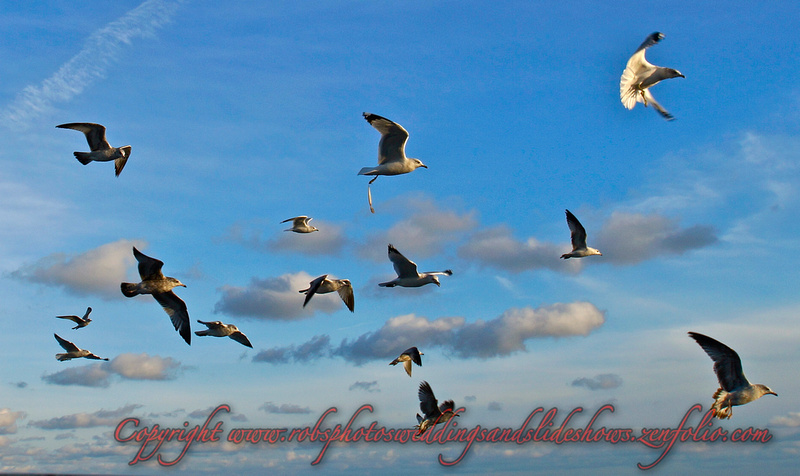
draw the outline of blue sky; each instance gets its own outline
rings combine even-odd
[[[695,402],[708,407],[717,384],[710,359],[685,333],[707,333],[740,352],[747,377],[779,393],[738,408],[722,428],[768,428],[775,437],[767,444],[680,444],[651,473],[748,469],[790,475],[800,452],[798,246],[800,164],[797,7],[789,4],[505,2],[241,2],[149,1],[25,2],[0,6],[0,273],[0,355],[5,363],[0,388],[0,471],[135,474],[168,471],[153,461],[128,466],[138,448],[113,441],[115,425],[130,415],[163,427],[195,426],[219,403],[232,406],[224,427],[311,427],[325,410],[337,406],[336,424],[367,403],[376,409],[365,421],[399,429],[414,426],[419,382],[427,379],[438,397],[465,407],[459,426],[518,427],[535,407],[595,410],[610,402],[617,410],[603,424],[630,429],[674,427]],[[462,445],[335,444],[319,466],[310,466],[321,445],[286,443],[269,448],[217,444],[195,445],[172,472],[287,472],[477,473],[632,474],[659,454],[640,445],[476,444],[456,468],[442,468],[437,456],[457,457]],[[176,291],[195,319],[235,323],[255,345],[252,351],[229,339],[197,338],[187,347],[152,297],[124,298],[118,284],[138,278],[131,246],[165,262],[163,271],[188,285]],[[634,49],[654,30],[665,33],[663,41],[646,51],[649,62],[678,69],[686,76],[656,85],[652,93],[677,119],[669,123],[641,103],[628,112],[619,101],[619,78]],[[376,163],[379,134],[360,116],[365,110],[392,119],[410,131],[406,152],[429,166],[407,175],[380,178],[371,186],[376,213],[370,214],[362,168]],[[112,146],[132,145],[131,157],[119,178],[110,163],[79,164],[71,152],[88,150],[82,134],[54,127],[67,122],[102,122]],[[424,270],[453,269],[440,288],[378,288],[394,274],[385,250],[390,242]],[[317,295],[304,310],[298,290],[323,273],[353,281],[356,312],[349,313],[336,295]],[[570,248],[564,208],[574,212],[603,256],[565,262],[557,258]],[[111,361],[56,361],[54,332]],[[387,363],[412,344],[426,354],[411,378]],[[282,219],[309,215],[320,231],[309,235],[286,233]],[[92,325],[76,331],[55,315],[81,314],[91,305]]]

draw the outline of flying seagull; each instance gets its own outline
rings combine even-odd
[[[578,258],[594,255],[602,255],[601,251],[586,245],[586,232],[584,228],[575,216],[568,210],[566,210],[566,218],[571,234],[572,251],[561,255],[561,259]]]
[[[119,176],[127,161],[131,153],[131,145],[116,148],[110,146],[105,136],[106,129],[103,125],[92,123],[68,123],[55,126],[58,128],[73,129],[84,133],[90,148],[91,152],[74,152],[75,158],[85,166],[92,161],[114,161],[115,165],[115,175]]]
[[[663,39],[664,35],[659,32],[654,32],[646,38],[629,60],[620,80],[620,93],[621,101],[626,109],[632,109],[637,102],[642,102],[646,108],[650,103],[667,121],[675,118],[657,102],[652,95],[649,88],[663,80],[678,77],[685,78],[685,76],[675,69],[652,65],[645,58],[645,50]]]
[[[62,338],[56,334],[54,334],[55,338],[63,349],[67,351],[66,353],[57,353],[55,356],[58,361],[65,361],[77,358],[83,358],[108,361],[109,359],[100,357],[87,350],[79,349],[74,343]]]
[[[363,116],[370,124],[381,133],[378,155],[378,167],[363,167],[357,175],[372,175],[376,176],[368,183],[368,195],[370,210],[373,213],[370,185],[376,180],[378,175],[397,175],[411,172],[420,167],[427,168],[420,160],[406,157],[404,148],[409,136],[408,132],[400,125],[379,115],[364,112]]]
[[[446,400],[440,406],[430,386],[426,381],[422,381],[419,387],[418,394],[420,402],[420,408],[425,418],[417,413],[416,418],[419,424],[414,427],[418,429],[418,435],[424,433],[428,428],[432,428],[439,423],[445,423],[455,416],[459,416],[454,413],[454,400]]]
[[[410,378],[412,375],[412,362],[418,365],[418,366],[422,366],[421,355],[425,354],[418,351],[417,347],[411,347],[403,352],[395,359],[389,364],[393,366],[403,361],[405,370]]]
[[[141,294],[151,294],[162,307],[169,316],[175,328],[188,345],[191,341],[191,332],[188,312],[185,302],[175,295],[172,289],[177,286],[187,287],[174,277],[165,277],[162,273],[163,262],[145,255],[133,247],[133,253],[138,262],[138,270],[142,281],[138,283],[121,283],[121,291],[127,297],[132,297]]]
[[[346,279],[328,279],[327,274],[316,278],[310,282],[309,288],[298,291],[307,294],[303,304],[304,308],[315,294],[324,294],[336,291],[349,310],[354,313],[354,298],[353,289],[350,281]]]
[[[319,230],[313,226],[309,225],[308,222],[313,219],[306,216],[299,216],[290,218],[283,221],[280,223],[285,223],[293,220],[292,228],[283,231],[292,231],[298,233],[311,233]]]
[[[416,264],[405,257],[390,243],[388,246],[388,256],[393,265],[394,269],[398,276],[397,278],[389,282],[379,283],[380,287],[392,287],[396,286],[407,287],[419,287],[431,283],[440,286],[440,282],[436,275],[444,275],[449,276],[453,274],[449,269],[439,272],[430,272],[418,273]]]
[[[77,324],[77,326],[71,329],[78,329],[86,326],[93,320],[87,316],[92,312],[92,307],[87,307],[87,310],[82,318],[76,315],[72,315],[56,316],[58,318],[71,320]]]
[[[730,419],[732,415],[732,406],[743,405],[768,394],[778,396],[768,387],[761,384],[750,384],[743,372],[740,357],[735,351],[724,344],[710,337],[694,332],[688,332],[689,336],[696,341],[714,362],[713,369],[719,382],[720,388],[713,394],[714,402],[711,407],[714,411],[714,416],[720,419],[726,418]]]
[[[195,331],[196,336],[201,336],[228,337],[246,346],[251,348],[253,347],[247,337],[234,325],[224,324],[220,321],[204,322],[206,321],[197,320],[197,322],[205,325],[209,328],[205,330]]]

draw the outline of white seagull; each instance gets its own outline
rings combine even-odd
[[[740,358],[736,352],[724,344],[710,337],[694,332],[688,332],[689,336],[696,341],[714,362],[713,369],[717,377],[720,386],[713,396],[714,402],[711,407],[714,411],[714,415],[720,419],[732,417],[732,406],[743,405],[768,394],[777,396],[777,394],[768,387],[761,384],[750,384],[743,372]]]
[[[106,129],[103,125],[92,123],[69,123],[56,126],[58,128],[73,129],[84,133],[90,148],[91,152],[74,152],[75,158],[85,166],[92,161],[115,161],[115,175],[119,176],[127,161],[131,153],[131,146],[115,147],[111,147],[105,136]]]
[[[568,210],[566,210],[566,218],[571,234],[571,243],[573,248],[571,252],[561,255],[561,259],[578,258],[594,255],[602,255],[601,251],[586,245],[586,240],[587,236],[584,228],[575,216]]]
[[[327,274],[316,278],[310,282],[309,288],[298,291],[307,294],[303,304],[304,308],[315,294],[324,294],[336,291],[349,310],[354,313],[354,298],[353,289],[350,281],[346,279],[328,279]]]
[[[411,347],[403,352],[395,359],[389,364],[393,366],[403,361],[405,370],[410,378],[412,375],[412,362],[419,366],[422,366],[421,355],[425,354],[418,351],[417,347]]]
[[[439,272],[430,272],[418,273],[416,264],[405,257],[391,244],[388,245],[388,256],[393,265],[395,271],[398,277],[390,282],[378,283],[382,287],[393,287],[397,286],[406,287],[420,287],[427,284],[433,283],[440,287],[440,282],[436,275],[443,275],[450,276],[454,273],[449,269]]]
[[[185,302],[175,295],[172,289],[177,286],[187,287],[174,277],[165,277],[162,272],[163,262],[145,255],[133,247],[133,253],[138,262],[138,270],[142,281],[138,283],[121,283],[121,291],[127,297],[133,297],[140,294],[151,294],[169,316],[175,328],[187,344],[191,344],[191,332],[188,312]]]
[[[292,228],[283,231],[292,231],[298,233],[310,233],[319,230],[313,226],[309,225],[308,222],[313,219],[306,216],[299,216],[290,218],[283,221],[280,223],[285,223],[293,220]]]
[[[424,433],[428,428],[432,428],[439,423],[445,423],[455,416],[459,416],[454,413],[454,400],[446,400],[440,406],[429,384],[424,380],[420,385],[418,392],[418,396],[420,401],[420,408],[424,417],[417,413],[416,418],[419,424],[414,427],[418,429],[418,435]]]
[[[75,344],[62,338],[56,334],[54,334],[55,338],[63,349],[67,351],[66,353],[57,353],[55,356],[58,361],[65,361],[77,358],[83,358],[108,361],[109,359],[100,357],[87,350],[78,348]]]
[[[375,213],[372,204],[371,191],[369,186],[376,180],[378,175],[397,175],[411,172],[420,167],[427,168],[420,160],[406,157],[404,148],[409,136],[408,132],[400,125],[379,115],[364,112],[363,117],[377,130],[382,134],[379,144],[378,161],[378,167],[363,167],[357,175],[372,175],[376,176],[368,183],[368,196],[371,213]]]
[[[228,337],[246,346],[251,348],[253,347],[248,339],[235,325],[225,324],[220,321],[214,321],[208,322],[197,320],[197,322],[205,325],[209,328],[205,330],[195,331],[196,336],[201,336]]]
[[[666,120],[674,120],[673,116],[660,105],[653,97],[649,88],[663,80],[678,77],[685,78],[685,76],[675,69],[652,65],[645,58],[645,50],[663,39],[664,35],[659,32],[654,32],[646,38],[629,60],[620,80],[620,93],[621,101],[626,109],[632,109],[637,102],[642,102],[646,108],[650,103]]]
[[[87,326],[93,320],[87,316],[92,312],[92,307],[87,307],[87,310],[82,318],[76,315],[72,315],[56,316],[58,318],[71,320],[77,324],[77,326],[71,329],[78,329]]]

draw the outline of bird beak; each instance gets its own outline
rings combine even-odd
[[[425,165],[423,164],[419,166],[425,168],[427,169],[428,167]]]
[[[767,394],[771,394],[775,396],[778,396],[778,394],[774,392],[767,392]]]
[[[682,74],[681,74],[678,76],[685,79],[685,76]]]

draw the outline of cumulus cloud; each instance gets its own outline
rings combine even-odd
[[[711,226],[697,225],[687,228],[681,228],[676,220],[655,214],[646,215],[637,213],[614,212],[596,235],[595,246],[603,252],[603,260],[618,264],[634,264],[660,255],[679,255],[691,250],[705,247],[717,242],[717,237]]]
[[[577,260],[564,260],[560,259],[561,254],[570,250],[569,241],[558,245],[552,243],[542,242],[531,236],[523,242],[515,238],[510,228],[504,225],[494,227],[482,230],[472,235],[465,244],[460,247],[458,251],[459,256],[468,261],[514,273],[530,270],[543,268],[561,272],[572,273],[578,272],[581,268],[581,263]]]
[[[439,209],[434,201],[426,196],[412,195],[406,195],[401,198],[392,201],[393,207],[398,208],[398,212],[403,213],[407,216],[395,224],[385,232],[369,237],[365,245],[360,247],[358,251],[362,257],[378,262],[386,261],[386,247],[390,242],[412,259],[429,257],[441,252],[445,245],[458,239],[461,235],[477,226],[476,212],[457,213],[456,211]]]
[[[331,313],[343,310],[343,306],[337,293],[315,295],[306,307],[302,307],[304,296],[299,290],[308,288],[310,282],[316,278],[303,271],[264,279],[252,278],[248,287],[224,286],[220,289],[222,296],[215,306],[215,312],[238,316],[280,320],[298,320],[312,317],[316,311]]]
[[[350,391],[357,390],[361,390],[370,393],[380,392],[377,380],[368,382],[364,381],[358,381],[352,384],[349,388]]]
[[[2,408],[0,411],[0,435],[13,434],[17,432],[17,421],[26,418],[26,413],[19,411],[12,411],[8,408]]]
[[[108,387],[115,375],[122,379],[137,380],[170,380],[176,378],[178,373],[182,368],[179,362],[169,357],[150,356],[146,353],[138,354],[125,353],[116,357],[109,362],[95,363],[78,367],[70,367],[64,370],[50,374],[46,374],[41,379],[48,383],[59,385],[72,385],[92,387]]]
[[[268,349],[259,353],[252,361],[276,363],[286,363],[301,357],[305,360],[337,356],[359,365],[372,360],[392,358],[410,346],[440,347],[459,357],[484,359],[507,355],[526,350],[525,342],[532,338],[586,336],[605,322],[604,313],[588,302],[559,303],[534,309],[530,307],[509,309],[499,316],[488,321],[478,320],[468,324],[463,317],[445,317],[432,320],[412,314],[398,316],[390,319],[378,330],[366,333],[352,340],[344,339],[338,347],[331,346],[327,335],[316,336],[310,341],[298,347],[294,346]]]
[[[87,39],[82,50],[59,68],[54,74],[39,85],[26,87],[0,115],[5,126],[11,128],[27,125],[35,119],[51,110],[54,104],[68,101],[82,92],[94,82],[105,76],[107,70],[115,61],[120,49],[131,44],[132,40],[136,38],[153,36],[156,30],[168,22],[180,4],[180,1],[148,0],[127,13],[121,18],[108,24],[92,33]]]
[[[31,421],[28,425],[47,430],[61,430],[105,426],[114,427],[124,418],[130,417],[133,411],[143,405],[129,404],[114,410],[101,410],[91,413],[79,413],[43,420]]]
[[[61,253],[52,254],[41,259],[32,265],[13,272],[13,277],[52,286],[59,286],[79,296],[94,295],[107,299],[115,299],[119,297],[119,283],[126,280],[127,270],[136,262],[132,252],[132,247],[142,248],[146,245],[142,240],[122,240],[102,245],[80,254],[71,256]]]
[[[793,427],[800,427],[800,412],[790,412],[785,416],[780,416],[774,417],[770,420],[769,424],[772,426]]]
[[[308,414],[312,411],[307,407],[301,407],[295,404],[285,404],[277,405],[272,402],[267,402],[259,407],[259,410],[262,410],[268,413],[277,414]]]
[[[585,377],[576,379],[572,381],[571,385],[577,387],[584,387],[590,390],[601,390],[617,388],[621,386],[623,382],[621,377],[615,374],[600,374],[592,378],[587,378]]]
[[[342,226],[329,222],[320,220],[313,220],[310,224],[321,230],[308,234],[299,234],[292,232],[285,232],[285,226],[291,224],[291,222],[283,224],[278,228],[275,223],[249,222],[240,222],[233,225],[223,239],[234,242],[258,251],[281,252],[289,251],[309,255],[337,255],[347,242]],[[264,238],[261,231],[267,227],[275,231],[271,233],[272,238]]]

